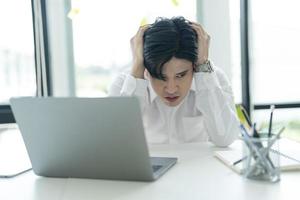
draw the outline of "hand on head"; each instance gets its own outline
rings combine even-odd
[[[131,40],[131,46],[133,57],[133,65],[130,74],[136,78],[144,79],[144,74],[148,77],[153,88],[157,95],[169,106],[177,106],[184,98],[190,89],[193,78],[193,66],[206,63],[208,56],[209,42],[210,38],[200,24],[188,21],[182,17],[169,18],[158,18],[153,24],[149,25],[141,26],[135,35]]]
[[[208,59],[209,49],[210,37],[200,24],[193,22],[191,22],[191,25],[196,32],[197,33],[198,43],[198,59],[196,63],[196,65],[202,64],[206,62]]]
[[[131,40],[131,47],[133,58],[133,66],[131,71],[131,75],[135,76],[134,77],[143,79],[144,77],[145,68],[144,63],[144,56],[143,52],[144,48],[144,39],[143,39],[145,31],[151,26],[149,25],[143,25],[145,26],[141,26],[135,35]],[[197,35],[198,46],[197,53],[197,59],[195,63],[197,65],[205,63],[208,60],[210,37],[200,24],[193,22],[188,22]]]
[[[145,67],[144,67],[143,48],[143,36],[146,29],[150,26],[148,25],[143,25],[145,26],[141,26],[137,32],[134,37],[132,37],[130,41],[133,59],[133,66],[131,71],[131,75],[135,77],[135,78],[139,78],[143,79],[144,77],[144,73]]]

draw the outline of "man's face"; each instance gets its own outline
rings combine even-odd
[[[192,62],[184,59],[179,59],[174,57],[163,65],[163,69],[162,73],[164,78],[164,80],[157,79],[149,76],[150,81],[153,88],[156,93],[165,104],[169,106],[177,106],[182,101],[189,91],[190,89],[193,77],[193,66]]]

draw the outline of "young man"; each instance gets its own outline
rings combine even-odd
[[[131,44],[133,56],[133,65],[129,74],[122,74],[114,81],[109,90],[109,96],[137,96],[140,100],[143,114],[143,118],[147,139],[149,143],[178,143],[189,142],[210,141],[219,146],[226,146],[230,144],[237,138],[239,130],[239,122],[236,115],[232,89],[224,73],[210,62],[208,58],[209,43],[210,37],[199,24],[187,21],[182,16],[170,19],[164,18],[158,18],[154,24],[142,26],[131,40]]]

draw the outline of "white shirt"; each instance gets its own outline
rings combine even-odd
[[[109,89],[109,96],[137,96],[140,100],[146,136],[148,143],[183,143],[188,142],[211,141],[218,146],[226,146],[230,144],[237,138],[239,131],[239,121],[237,117],[235,107],[232,89],[226,76],[219,68],[214,67],[214,72],[210,73],[199,72],[194,74],[192,85],[189,92],[182,102],[177,107],[170,107],[164,104],[154,91],[149,81],[144,79],[137,79],[129,74],[120,74],[111,85]]]

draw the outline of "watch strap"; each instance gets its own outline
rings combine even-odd
[[[210,73],[214,71],[213,66],[212,68],[212,63],[208,60],[206,61],[202,64],[196,65],[195,70],[195,72],[201,72]]]

